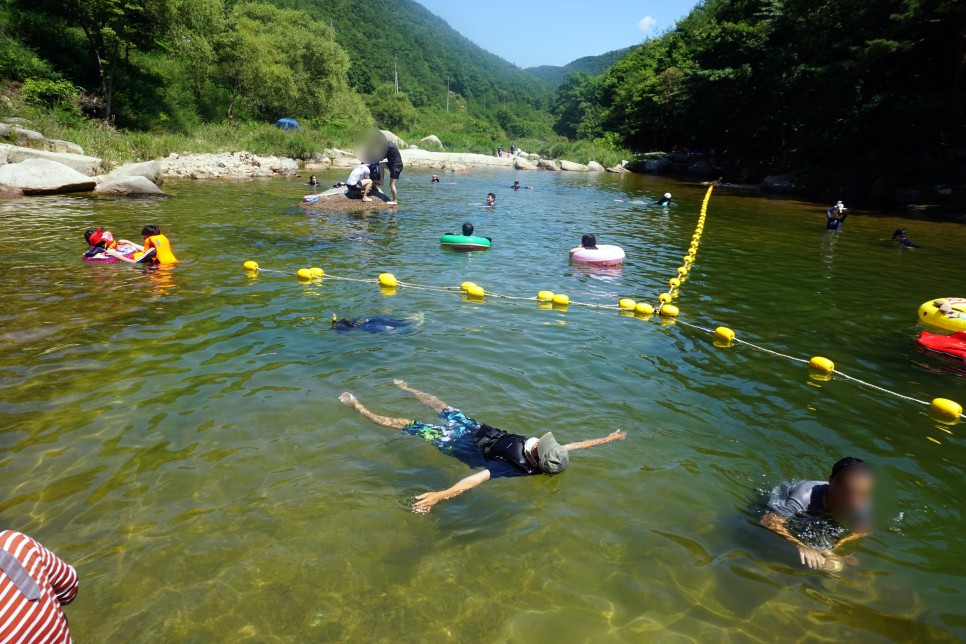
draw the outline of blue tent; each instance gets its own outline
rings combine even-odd
[[[275,123],[276,127],[281,128],[287,131],[293,129],[300,130],[301,128],[299,122],[294,119],[290,118],[281,118]]]

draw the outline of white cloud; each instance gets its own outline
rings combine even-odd
[[[638,26],[643,32],[648,33],[654,30],[657,24],[657,20],[651,16],[647,15],[638,22]]]

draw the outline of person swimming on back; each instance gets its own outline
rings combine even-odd
[[[848,215],[847,210],[842,201],[838,201],[835,205],[826,210],[827,219],[826,230],[839,230],[841,226],[844,222]]]
[[[898,243],[905,247],[912,247],[910,248],[920,247],[920,245],[914,243],[907,237],[905,228],[899,228],[893,233],[892,240],[893,241]]]
[[[580,246],[574,248],[569,251],[570,255],[571,255],[583,249],[593,250],[597,250],[597,243],[596,236],[590,232],[582,236],[581,242]]]
[[[872,533],[869,519],[874,480],[874,472],[871,465],[858,458],[846,457],[836,462],[827,481],[805,481],[783,486],[784,497],[772,503],[761,520],[762,525],[794,544],[798,550],[801,563],[813,569],[840,570],[845,560],[834,554],[834,548]],[[804,517],[833,519],[848,534],[838,539],[833,546],[823,550],[808,545],[790,531],[788,523],[794,517]]]
[[[667,207],[671,202],[672,197],[671,193],[667,192],[661,198],[654,203],[660,206]]]

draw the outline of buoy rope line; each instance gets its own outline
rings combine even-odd
[[[380,274],[377,279],[340,276],[327,273],[317,267],[300,269],[295,272],[260,268],[255,261],[245,261],[244,268],[251,272],[266,272],[297,276],[302,281],[320,281],[324,278],[354,283],[377,284],[384,289],[392,290],[403,288],[450,294],[461,294],[481,302],[487,297],[504,300],[555,305],[563,309],[570,306],[637,314],[648,320],[652,314],[673,318],[682,325],[712,335],[723,347],[738,344],[748,346],[754,350],[808,366],[814,370],[827,375],[836,374],[847,380],[876,391],[907,401],[930,407],[933,413],[951,420],[966,419],[961,406],[953,401],[941,397],[929,402],[890,390],[847,374],[837,369],[832,361],[819,355],[808,360],[783,353],[737,338],[733,330],[722,326],[713,330],[679,319],[679,308],[672,303],[695,261],[703,232],[709,203],[716,181],[709,186],[702,203],[699,219],[687,254],[675,277],[670,279],[668,290],[659,296],[659,303],[656,309],[649,304],[628,298],[621,299],[617,305],[609,305],[571,301],[567,295],[541,290],[536,297],[513,296],[486,291],[473,282],[464,282],[458,287],[423,285],[400,281],[390,273]]]

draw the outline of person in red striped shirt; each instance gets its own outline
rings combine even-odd
[[[5,644],[9,642],[68,644],[72,642],[68,628],[67,618],[61,608],[76,597],[78,585],[78,577],[74,568],[63,561],[39,543],[26,535],[10,530],[2,530],[0,534],[0,643]]]

